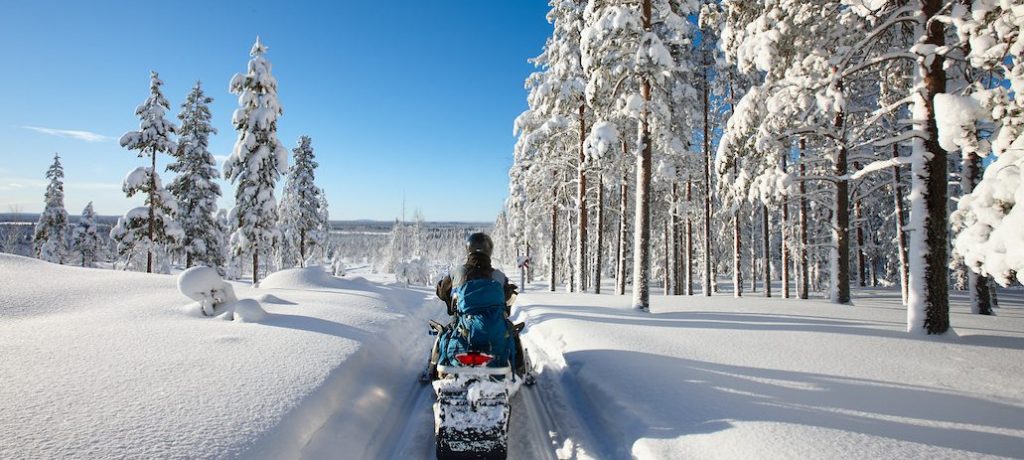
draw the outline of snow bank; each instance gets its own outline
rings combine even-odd
[[[1024,448],[1024,389],[1018,384],[1024,370],[1024,303],[1019,290],[999,293],[1002,307],[1000,317],[971,315],[966,297],[954,293],[952,314],[959,336],[919,338],[905,333],[899,290],[862,290],[855,309],[819,301],[718,297],[706,298],[652,296],[651,314],[629,310],[629,296],[527,292],[519,296],[518,319],[531,322],[524,340],[531,354],[544,368],[534,392],[554,383],[568,395],[550,409],[577,414],[582,429],[551,436],[584,447],[598,458],[974,458],[1019,457]]]
[[[369,282],[351,283],[352,289],[272,290],[273,295],[288,303],[268,303],[263,306],[270,314],[258,327],[180,315],[182,299],[173,276],[66,267],[0,253],[0,392],[0,458],[190,458],[194,459],[295,458],[317,430],[339,410],[369,420],[381,413],[364,414],[358,407],[378,408],[379,387],[363,378],[388,355],[374,359],[375,344],[392,334],[403,340],[427,339],[418,315],[424,294],[404,295],[404,290],[379,288]],[[341,388],[361,389],[377,398],[359,402],[339,398]],[[368,444],[373,433],[364,430],[341,439],[348,445]],[[240,297],[253,297],[268,290],[237,284],[233,287]],[[244,320],[252,311],[242,307]]]
[[[260,289],[315,289],[319,288],[336,289],[348,289],[358,287],[350,280],[342,279],[332,276],[321,266],[312,266],[308,267],[283,270],[270,274],[260,282]]]

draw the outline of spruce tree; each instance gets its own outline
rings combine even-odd
[[[231,236],[231,249],[237,255],[247,254],[252,255],[253,283],[257,284],[259,280],[259,254],[268,252],[272,247],[274,239],[278,237],[276,204],[274,196],[275,185],[287,166],[287,151],[277,137],[277,118],[283,111],[277,100],[277,82],[271,73],[271,64],[264,56],[268,48],[257,39],[250,52],[251,59],[246,74],[237,74],[230,80],[229,90],[239,96],[240,107],[234,112],[232,120],[238,135],[233,151],[224,166],[224,177],[236,185],[234,218],[237,229]]]
[[[176,161],[167,166],[167,170],[179,173],[167,188],[179,204],[178,220],[184,232],[183,250],[186,260],[186,267],[201,264],[215,268],[223,274],[225,262],[223,255],[224,237],[216,220],[217,200],[221,195],[220,186],[213,181],[220,177],[214,157],[208,150],[209,136],[218,132],[209,124],[212,117],[208,105],[214,100],[203,93],[200,81],[196,83],[181,106],[178,148],[173,153]]]
[[[128,174],[123,185],[124,192],[130,197],[140,192],[146,194],[146,206],[132,209],[119,220],[117,225],[111,232],[111,237],[119,242],[119,255],[131,258],[131,251],[146,251],[146,272],[153,273],[153,252],[167,252],[166,245],[179,245],[182,236],[180,227],[172,219],[177,210],[173,197],[163,189],[156,168],[156,158],[158,153],[172,154],[178,147],[171,138],[177,127],[163,117],[170,106],[160,89],[163,83],[154,70],[151,74],[150,95],[135,111],[140,120],[139,130],[125,133],[120,139],[120,145],[129,150],[137,150],[140,158],[148,156],[151,162],[149,170],[140,167]]]
[[[50,180],[45,196],[46,206],[35,227],[33,238],[33,246],[36,257],[49,262],[64,264],[67,254],[66,238],[68,222],[68,216],[63,204],[64,198],[63,182],[64,174],[59,155],[55,153],[53,163],[46,172],[46,178]]]
[[[288,170],[286,183],[279,210],[284,246],[297,251],[297,262],[304,267],[308,254],[322,243],[321,232],[322,223],[321,214],[321,190],[315,186],[315,169],[318,165],[315,159],[310,136],[301,136],[297,147],[293,149],[294,163]],[[295,261],[284,261],[290,263]]]
[[[92,202],[89,202],[85,209],[83,210],[81,218],[75,227],[72,234],[71,243],[72,248],[78,257],[82,267],[92,267],[101,255],[103,248],[103,242],[102,237],[98,234],[95,219],[95,214]]]

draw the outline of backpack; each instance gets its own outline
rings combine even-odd
[[[505,316],[505,295],[503,275],[463,280],[459,284],[453,287],[452,292],[457,312],[456,320],[441,336],[439,363],[445,365],[460,365],[454,355],[475,350],[495,357],[487,365],[491,367],[506,367],[515,362],[514,334],[508,321]]]

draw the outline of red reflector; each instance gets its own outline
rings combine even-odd
[[[484,365],[493,359],[493,356],[484,353],[476,352],[464,353],[456,354],[455,358],[464,366],[479,366]]]

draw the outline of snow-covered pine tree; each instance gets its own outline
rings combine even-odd
[[[67,258],[67,244],[68,216],[64,206],[64,196],[63,183],[64,173],[59,154],[55,153],[53,162],[46,172],[46,178],[50,180],[45,193],[45,207],[35,227],[33,237],[33,246],[36,257],[49,262],[63,264]]]
[[[147,255],[146,272],[153,273],[153,252],[158,249],[167,250],[162,246],[170,244],[180,244],[181,229],[172,219],[177,210],[173,197],[166,193],[160,184],[160,179],[156,171],[156,158],[158,153],[172,154],[178,146],[171,138],[177,127],[163,117],[170,106],[160,89],[163,83],[156,72],[151,72],[150,95],[135,111],[140,120],[140,130],[126,132],[120,139],[120,145],[129,150],[138,150],[140,159],[148,155],[151,161],[150,169],[139,168],[128,174],[123,185],[123,190],[130,197],[139,192],[146,193],[146,206],[129,211],[111,232],[111,237],[119,240],[119,255],[126,255],[121,250],[145,250]],[[129,240],[124,240],[127,231],[133,233]],[[139,235],[139,231],[144,231],[146,235]],[[119,238],[115,238],[115,230]]]
[[[220,177],[214,157],[208,150],[209,136],[218,132],[210,123],[212,117],[208,106],[214,99],[206,96],[201,87],[201,83],[197,81],[182,105],[178,118],[181,122],[177,149],[172,152],[176,160],[166,168],[178,174],[167,188],[178,202],[178,220],[184,232],[184,239],[182,250],[185,254],[187,268],[199,264],[214,268],[223,275],[225,268],[223,244],[224,238],[216,221],[217,201],[221,195],[220,186],[214,181]]]
[[[326,195],[326,191],[320,187],[319,192],[317,213],[318,219],[317,227],[312,235],[313,246],[319,249],[321,262],[326,259],[328,253],[332,253],[331,244],[331,229],[329,209],[329,205]]]
[[[961,48],[965,48],[967,61],[971,67],[987,77],[975,82],[969,97],[945,96],[945,108],[935,107],[940,138],[955,148],[961,148],[967,156],[984,157],[991,154],[996,157],[981,173],[980,158],[969,161],[965,173],[965,192],[950,220],[958,233],[954,242],[954,252],[976,273],[994,278],[999,284],[1006,286],[1015,281],[1024,282],[1024,237],[1020,230],[1024,222],[1024,207],[1018,202],[1024,189],[1020,171],[1024,163],[1024,73],[1021,61],[1024,50],[1020,45],[1024,32],[1024,16],[1013,2],[977,1],[968,5],[955,5],[948,18],[956,28]],[[984,303],[972,288],[972,310],[976,313],[991,313]],[[979,122],[992,124],[987,139],[982,139]],[[971,280],[976,284],[986,283],[982,277]]]
[[[117,255],[121,258],[120,265],[123,269],[140,270],[145,267],[147,272],[170,273],[170,252],[180,245],[184,238],[184,233],[173,216],[177,213],[177,207],[173,197],[164,188],[158,175],[154,174],[152,168],[138,167],[127,175],[123,184],[123,190],[129,198],[139,193],[146,194],[145,206],[133,208],[120,218],[110,232],[110,237],[116,244]],[[154,256],[160,256],[159,264],[154,264]]]
[[[319,163],[316,162],[310,136],[301,136],[296,147],[292,150],[294,162],[288,171],[284,190],[279,207],[280,228],[285,246],[296,252],[293,256],[298,259],[286,261],[289,267],[297,264],[304,266],[309,255],[323,243],[322,233],[323,221],[321,214],[321,190],[315,185],[315,170]]]
[[[274,190],[279,177],[287,169],[287,150],[277,138],[277,118],[283,113],[277,98],[277,82],[271,73],[271,64],[265,57],[268,48],[257,38],[250,52],[251,57],[245,74],[236,74],[230,81],[229,90],[238,95],[239,107],[233,114],[232,122],[239,135],[231,154],[224,165],[224,177],[236,185],[235,196],[236,204],[233,212],[237,228],[232,234],[230,240],[232,251],[239,256],[245,254],[252,255],[253,283],[257,284],[259,280],[259,255],[270,251],[274,240],[279,234],[277,223],[277,208],[274,196]]]
[[[98,234],[95,219],[95,214],[92,201],[83,210],[81,218],[73,230],[71,240],[71,247],[79,259],[82,267],[92,267],[102,254],[103,248],[103,242],[102,237]]]

